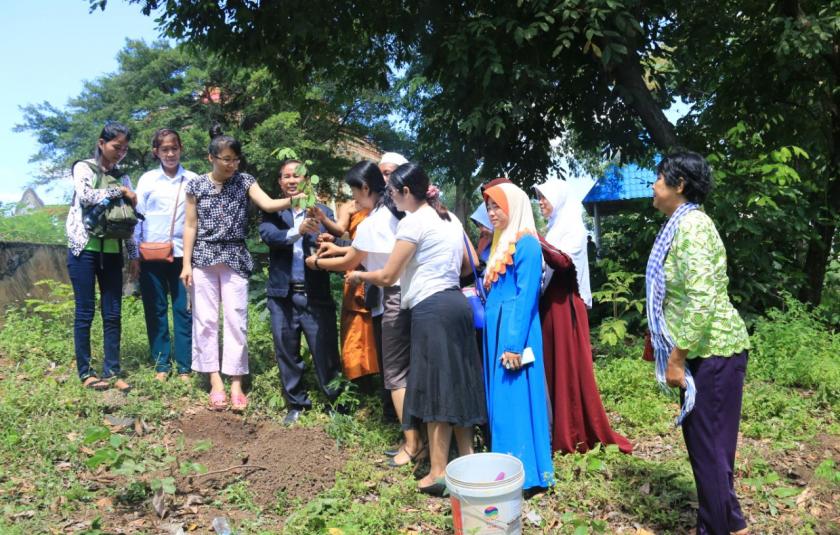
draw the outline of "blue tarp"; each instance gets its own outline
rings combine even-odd
[[[583,200],[583,204],[602,203],[647,198],[652,198],[653,194],[651,188],[656,178],[655,170],[642,168],[635,164],[627,164],[622,166],[614,165],[609,166],[603,175],[599,178]]]

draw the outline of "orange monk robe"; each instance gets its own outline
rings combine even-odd
[[[348,379],[353,380],[366,375],[379,373],[379,367],[377,361],[377,354],[373,324],[370,310],[364,306],[364,285],[357,285],[352,291],[346,279],[344,285],[341,319],[342,361],[344,374]],[[369,214],[369,210],[362,210],[351,216],[348,232],[351,239],[354,238],[357,227]]]

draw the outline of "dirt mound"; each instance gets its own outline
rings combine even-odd
[[[266,421],[251,421],[230,413],[216,413],[202,408],[193,414],[187,415],[170,425],[173,433],[181,433],[185,442],[185,451],[193,451],[198,446],[199,452],[193,453],[190,460],[205,465],[208,474],[186,478],[185,485],[196,490],[209,487],[222,488],[239,476],[248,480],[248,487],[257,505],[267,506],[275,502],[278,493],[284,493],[287,500],[310,498],[334,484],[335,474],[346,463],[346,455],[321,428],[285,427]]]

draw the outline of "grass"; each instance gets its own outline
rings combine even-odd
[[[183,501],[183,492],[169,479],[176,471],[203,470],[186,462],[192,452],[164,436],[165,425],[205,400],[200,384],[157,383],[148,357],[141,303],[132,297],[124,300],[122,360],[135,391],[126,397],[111,398],[80,388],[75,372],[71,333],[72,305],[67,287],[54,284],[52,300],[30,302],[26,309],[7,311],[0,336],[0,514],[0,533],[18,534],[70,530],[91,534],[115,531],[131,511],[150,511],[156,491]],[[636,526],[656,533],[684,533],[694,526],[696,499],[691,471],[679,431],[672,426],[677,406],[653,384],[651,365],[638,358],[639,344],[597,353],[596,373],[605,406],[613,418],[615,428],[635,443],[634,455],[623,455],[614,446],[554,458],[556,486],[525,503],[525,533],[635,533]],[[807,374],[808,384],[795,376],[795,366],[784,367],[789,379],[774,382],[769,363],[783,352],[814,358],[807,352],[794,353],[779,340],[830,348],[834,334],[808,319],[810,342],[786,331],[758,331],[753,359],[767,359],[751,372],[745,389],[741,439],[736,467],[737,491],[756,533],[827,533],[837,529],[838,508],[832,499],[840,490],[840,459],[827,446],[840,438],[830,377]],[[350,390],[345,401],[359,404],[354,416],[305,413],[300,425],[320,426],[350,454],[350,461],[336,475],[335,485],[306,502],[283,493],[258,498],[244,476],[218,488],[202,508],[229,517],[237,533],[341,534],[448,533],[453,528],[448,502],[418,495],[410,469],[388,470],[382,467],[380,450],[398,440],[398,431],[381,423],[377,400]],[[280,420],[284,409],[267,325],[255,310],[249,328],[253,401],[246,418]],[[116,432],[103,422],[106,415],[141,419],[149,428],[142,436]],[[92,341],[95,363],[101,365],[101,326],[97,318]],[[786,313],[775,321],[797,329],[797,320]],[[158,533],[159,527],[147,524],[136,532]],[[194,527],[207,532],[209,524]],[[324,402],[315,391],[316,404]]]

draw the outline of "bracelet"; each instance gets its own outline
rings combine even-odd
[[[314,265],[316,270],[321,270],[321,269],[318,264],[319,257],[318,259],[317,255],[314,261]]]

